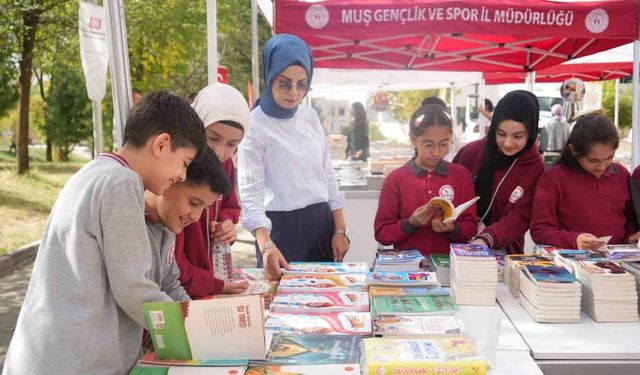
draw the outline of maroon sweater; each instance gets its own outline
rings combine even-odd
[[[438,196],[449,198],[455,207],[475,197],[471,175],[465,168],[444,161],[431,173],[419,167],[413,159],[406,164],[390,173],[386,179],[381,191],[378,208],[374,223],[375,235],[376,240],[384,245],[392,245],[398,249],[418,249],[423,255],[428,256],[432,253],[449,253],[450,242],[467,242],[475,234],[477,218],[475,204],[462,213],[454,223],[455,229],[451,234],[437,233],[433,231],[430,223],[416,229],[412,228],[408,221],[412,213],[419,207],[425,204],[433,197]]]
[[[489,213],[492,223],[479,234],[488,244],[491,248],[498,249],[505,248],[509,254],[524,252],[524,235],[529,228],[532,200],[538,178],[544,170],[544,165],[541,157],[536,147],[532,147],[520,156],[496,193],[496,188],[511,166],[494,171],[492,194],[496,196]],[[465,145],[454,157],[453,162],[465,166],[473,176],[477,176],[482,166],[486,137]]]
[[[224,281],[214,277],[213,273],[214,265],[208,246],[207,236],[209,236],[209,223],[216,220],[216,203],[220,206],[217,221],[231,220],[234,224],[238,222],[240,214],[240,206],[237,198],[234,166],[232,160],[229,159],[222,164],[225,171],[230,180],[232,187],[231,193],[209,207],[203,211],[199,221],[193,223],[185,228],[182,233],[176,236],[175,253],[177,263],[180,270],[180,282],[188,294],[193,298],[203,297],[215,294],[221,294],[224,286]]]
[[[540,179],[535,194],[535,204],[532,211],[531,224],[532,239],[536,242],[567,248],[577,248],[576,239],[580,233],[590,233],[598,237],[612,235],[611,244],[625,243],[629,235],[635,233],[638,228],[634,215],[629,186],[629,173],[621,164],[613,163],[599,179],[584,170],[562,165],[555,165],[544,173]]]

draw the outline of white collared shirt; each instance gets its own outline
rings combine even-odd
[[[278,119],[266,115],[258,105],[251,113],[250,126],[239,147],[238,160],[238,187],[242,209],[242,226],[250,232],[263,226],[271,231],[271,223],[264,212],[269,211],[290,211],[303,208],[316,203],[328,202],[331,211],[342,208],[344,198],[338,187],[332,168],[325,132],[316,111],[305,105],[300,104],[293,119]]]

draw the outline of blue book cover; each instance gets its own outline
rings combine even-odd
[[[289,335],[281,334],[274,336],[271,346],[267,354],[266,359],[270,364],[287,365],[309,365],[332,364],[342,364],[359,363],[361,350],[360,352],[362,336],[344,335]]]
[[[484,245],[474,244],[462,244],[452,243],[450,246],[452,252],[455,256],[464,257],[475,257],[479,258],[486,257],[495,257],[494,251]]]
[[[573,275],[565,268],[561,266],[545,266],[525,265],[525,268],[528,274],[537,282],[560,283],[572,283],[577,281],[574,275]]]
[[[419,261],[423,259],[423,255],[417,250],[399,250],[397,251],[390,251],[378,252],[378,257],[377,262],[382,264],[383,263],[388,263],[392,264],[397,263],[405,263]]]
[[[366,281],[370,285],[390,285],[394,286],[411,285],[421,285],[425,286],[430,285],[439,285],[434,272],[415,271],[415,272],[410,271],[404,272],[388,272],[378,271],[376,272],[368,272]]]

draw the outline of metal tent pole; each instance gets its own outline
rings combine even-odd
[[[258,9],[257,0],[251,0],[252,19],[251,22],[252,46],[252,93],[254,102],[258,99],[259,95],[259,88],[260,84],[259,77],[259,56],[258,45],[259,41],[258,28]],[[249,103],[250,107],[255,103]]]
[[[639,74],[640,54],[640,40],[634,40],[634,51],[633,80],[632,78],[633,86],[632,115],[632,169],[635,169],[640,163],[640,102],[639,104],[640,96],[640,78]]]
[[[217,43],[217,19],[216,0],[207,0],[207,46],[208,68],[208,84],[210,85],[217,82],[218,72],[217,74],[218,66]]]
[[[614,100],[614,123],[617,128],[619,128],[619,85],[620,79],[618,78],[619,79],[615,79]]]

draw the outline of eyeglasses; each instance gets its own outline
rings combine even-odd
[[[282,93],[286,93],[290,92],[293,87],[292,81],[287,79],[280,79],[276,82],[278,83],[278,88]],[[298,81],[295,85],[297,93],[306,93],[309,89],[309,84],[307,79]]]
[[[423,145],[424,149],[429,152],[437,151],[442,152],[448,152],[451,147],[453,143],[453,142],[449,141],[445,141],[437,144],[433,142],[425,142]]]

